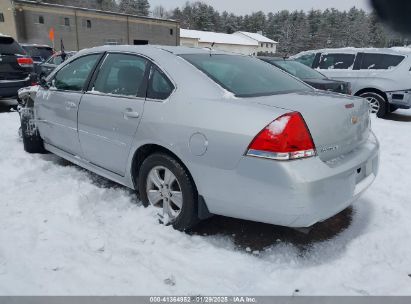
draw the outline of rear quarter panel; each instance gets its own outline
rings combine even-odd
[[[214,181],[219,178],[218,172],[234,170],[254,137],[267,125],[276,118],[288,111],[260,105],[250,105],[246,100],[234,99],[223,99],[189,98],[182,93],[176,92],[169,100],[162,102],[147,101],[145,105],[144,114],[135,139],[129,161],[131,167],[133,157],[138,148],[147,144],[155,144],[163,147],[176,154],[189,170],[198,188],[200,195],[203,191],[202,186],[211,182],[203,180],[203,169],[212,170],[215,175]]]

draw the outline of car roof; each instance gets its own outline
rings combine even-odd
[[[358,48],[349,47],[345,48],[333,48],[313,50],[302,52],[298,54],[301,55],[313,53],[343,53],[350,54],[362,52],[369,53],[381,54],[402,55],[411,55],[411,48],[405,47],[382,48]]]
[[[210,49],[204,48],[200,48],[181,46],[174,46],[152,45],[137,45],[139,46],[131,45],[106,45],[82,50],[78,53],[84,54],[82,53],[97,52],[112,51],[133,52],[137,53],[148,54],[152,51],[162,51],[179,56],[177,55],[196,54],[212,54],[216,55],[221,54],[233,55],[237,55],[242,56],[238,54]],[[243,56],[247,55],[242,55]]]
[[[53,48],[48,45],[33,44],[25,43],[20,43],[21,46],[26,47],[35,47],[44,48],[48,48],[52,49]]]

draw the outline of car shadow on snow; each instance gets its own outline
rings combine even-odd
[[[323,222],[316,224],[308,229],[295,229],[267,224],[219,216],[215,216],[199,224],[191,233],[198,235],[209,236],[225,236],[231,238],[235,246],[241,249],[245,249],[250,252],[257,251],[262,251],[268,248],[276,245],[285,243],[293,245],[298,249],[304,251],[316,243],[332,239],[347,229],[351,225],[354,212],[352,206],[333,217]]]
[[[407,113],[401,112],[394,112],[385,116],[384,119],[387,120],[395,121],[400,122],[411,122],[411,111],[409,115],[405,114]]]
[[[225,217],[216,215],[202,222],[192,230],[186,233],[190,235],[198,235],[206,238],[211,237],[220,237],[227,238],[228,242],[232,243],[238,250],[252,253],[257,251],[262,252],[272,249],[279,245],[293,245],[299,252],[303,256],[311,250],[315,245],[324,243],[335,239],[345,232],[343,237],[330,248],[323,247],[323,250],[331,250],[335,253],[328,255],[329,259],[342,253],[347,244],[361,234],[369,222],[369,218],[372,212],[372,204],[362,198],[356,206],[356,208],[350,207],[333,217],[323,222],[316,224],[309,229],[303,229],[299,230],[290,228],[255,222]],[[55,155],[50,154],[42,155],[42,159],[53,162],[56,165],[64,167],[72,167],[85,173],[92,183],[100,188],[113,189],[126,189],[134,194],[134,191],[91,172]],[[135,203],[140,205],[136,195]]]

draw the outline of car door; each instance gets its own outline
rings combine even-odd
[[[77,126],[77,115],[79,104],[92,73],[102,54],[91,54],[80,57],[69,63],[59,70],[49,81],[49,88],[40,88],[36,97],[35,109],[37,113],[39,130],[45,142],[70,154],[81,156],[81,151],[78,137]]]
[[[134,54],[116,53],[107,53],[101,65],[97,70],[86,93],[82,99],[79,110],[78,123],[80,144],[86,160],[95,165],[122,176],[125,174],[126,165],[132,142],[143,114],[147,87],[148,70],[151,63],[145,58]]]

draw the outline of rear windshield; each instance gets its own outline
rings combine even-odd
[[[372,69],[381,70],[391,69],[397,66],[403,61],[405,57],[400,55],[379,54],[369,53],[364,53],[362,60],[361,67],[361,69]]]
[[[18,54],[23,55],[26,53],[25,52],[21,47],[13,38],[9,37],[1,37],[0,35],[0,54],[5,55],[11,55]]]
[[[29,56],[36,60],[42,61],[42,62],[46,61],[49,57],[53,55],[53,51],[52,48],[46,47],[27,46],[23,46],[24,50],[26,51]]]
[[[289,73],[299,78],[304,79],[325,79],[326,77],[317,71],[310,68],[303,64],[299,62],[288,60],[279,60],[275,61],[272,61],[273,64],[283,69]]]
[[[238,97],[244,97],[265,96],[283,93],[312,90],[311,88],[282,71],[258,59],[252,57],[235,55],[219,55],[200,54],[180,55],[185,59],[207,75],[217,83]]]

